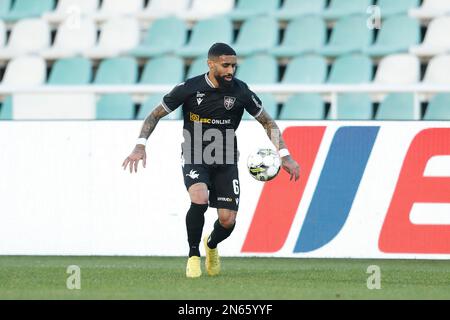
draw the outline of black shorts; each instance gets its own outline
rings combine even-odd
[[[209,192],[209,206],[214,208],[238,211],[240,196],[240,186],[239,182],[238,169],[237,165],[215,165],[193,164],[185,164],[182,171],[183,171],[184,180],[187,191],[193,185],[199,183],[204,183],[208,186]]]

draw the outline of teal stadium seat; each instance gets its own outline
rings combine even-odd
[[[330,75],[327,83],[334,84],[350,84],[371,83],[373,76],[373,67],[371,59],[364,55],[358,54],[352,54],[339,57],[334,63],[331,69]]]
[[[1,106],[0,107],[0,120],[12,120],[13,118],[13,111],[12,96],[6,96]]]
[[[396,93],[388,95],[380,104],[376,117],[376,120],[419,120],[416,115],[414,111],[414,95],[409,93]]]
[[[335,120],[371,120],[373,117],[373,108],[371,99],[368,94],[350,93],[352,94],[339,94],[337,98],[336,111],[334,116],[332,111],[330,113],[328,119]]]
[[[86,85],[90,83],[93,75],[92,70],[92,64],[90,60],[84,58],[78,57],[73,58],[68,58],[59,60],[55,62],[50,73],[48,83],[50,85]]]
[[[298,94],[293,96],[288,99],[281,109],[279,120],[323,120],[325,117],[325,105],[323,100],[319,94],[310,93],[312,94]]]
[[[287,66],[285,74],[282,80],[282,84],[322,84],[325,82],[327,75],[327,62],[323,57],[315,55],[311,55],[309,56],[301,56],[293,59]]]
[[[233,39],[233,27],[231,22],[228,18],[221,17],[199,21],[193,28],[191,38],[188,44],[176,52],[180,57],[193,58],[205,55],[213,44],[217,42],[232,43]]]
[[[295,19],[299,17],[304,16],[318,15],[322,13],[324,9],[326,4],[326,0],[285,0],[282,7],[277,11],[273,12],[273,16],[280,20],[290,20]]]
[[[238,56],[244,56],[253,55],[259,53],[265,53],[277,46],[279,37],[278,23],[274,18],[268,17],[256,17],[245,21],[240,30],[236,42],[233,46]]]
[[[405,16],[393,16],[385,20],[374,45],[364,50],[365,53],[373,57],[380,57],[397,53],[404,53],[408,52],[410,47],[419,44],[421,40],[421,28],[420,24],[416,19]]]
[[[207,63],[207,56],[203,57],[200,57],[195,59],[189,67],[187,74],[186,79],[189,79],[203,74],[209,71],[209,69]]]
[[[239,0],[236,7],[229,15],[232,20],[238,21],[242,21],[254,17],[264,15],[269,15],[275,12],[279,9],[282,0]]]
[[[260,99],[262,103],[264,109],[272,118],[273,119],[277,119],[278,113],[278,104],[274,95],[269,93],[265,93],[261,94],[257,94]],[[255,118],[246,111],[244,111],[243,118],[241,119],[246,120],[255,120]]]
[[[152,95],[143,103],[139,109],[137,116],[137,120],[142,120],[146,118],[153,110],[154,108],[160,104],[165,94],[156,94]],[[164,120],[178,120],[182,119],[182,108],[181,106],[163,118],[161,119]]]
[[[373,0],[331,0],[329,7],[323,11],[322,15],[325,19],[330,20],[335,20],[352,15],[359,14],[361,15],[366,14],[368,6],[372,5]]]
[[[450,120],[450,94],[446,93],[441,94],[437,94],[434,98],[432,98],[425,113],[424,120]]]
[[[174,85],[180,83],[184,80],[184,63],[182,59],[178,57],[164,56],[166,57],[160,57],[149,60],[146,64],[143,71],[140,82],[142,84],[152,84],[156,85],[161,84],[167,84]]]
[[[137,83],[138,71],[138,66],[136,60],[132,58],[128,57],[121,57],[117,58],[112,58],[104,60],[101,62],[94,81],[95,84],[110,85],[131,85]]]
[[[132,120],[134,117],[135,108],[134,103],[130,95],[126,94],[109,94],[101,97],[97,104],[96,113],[96,120]]]
[[[45,12],[54,11],[56,0],[15,0],[10,10],[5,14],[0,15],[0,19],[4,20],[9,22],[16,21],[27,18],[34,18],[42,16]]]
[[[278,65],[276,60],[272,56],[264,55],[257,55],[246,59],[240,64],[236,72],[236,76],[237,78],[250,84],[273,84],[277,83],[278,79]]]
[[[270,50],[269,52],[276,57],[283,58],[283,57],[290,58],[302,54],[309,53],[313,53],[317,51],[325,45],[327,34],[327,28],[325,22],[320,17],[312,16],[305,17],[301,17],[293,20],[288,24],[282,44],[280,46]]]
[[[148,30],[142,43],[137,47],[130,51],[130,54],[136,57],[143,58],[153,57],[173,53],[185,45],[187,37],[187,29],[184,22],[174,17],[160,19],[155,21]]]
[[[133,58],[125,57],[118,58],[113,58],[102,61],[96,76],[94,83],[100,85],[131,85],[137,83],[138,69],[137,63]],[[135,107],[130,95],[126,94],[109,94],[101,97],[97,104],[96,117],[99,120],[130,120],[134,118]]]
[[[378,0],[377,5],[380,7],[382,16],[387,17],[400,14],[404,14],[407,15],[410,9],[416,8],[420,5],[420,0]]]
[[[9,12],[11,8],[13,1],[14,0],[0,0],[0,17],[2,17],[6,16]]]
[[[332,32],[329,44],[318,50],[320,54],[330,57],[336,57],[341,55],[350,53],[361,52],[373,43],[373,30],[370,30],[367,26],[367,16],[350,16],[338,20]]]

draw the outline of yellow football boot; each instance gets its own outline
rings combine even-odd
[[[221,267],[220,263],[220,259],[217,248],[213,249],[209,248],[207,244],[209,236],[210,235],[208,235],[204,237],[204,243],[206,255],[205,264],[206,270],[209,276],[215,276],[219,274],[220,272]]]
[[[186,269],[186,277],[191,278],[196,278],[200,277],[202,273],[201,268],[201,261],[200,257],[194,256],[193,256],[188,259]]]

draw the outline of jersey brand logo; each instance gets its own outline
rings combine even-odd
[[[194,180],[199,178],[199,173],[198,175],[197,171],[191,170],[189,174],[187,174],[185,175],[190,177],[190,178]]]
[[[236,99],[237,98],[233,97],[225,96],[224,99],[224,105],[226,109],[227,110],[231,110],[234,106]]]
[[[203,99],[205,96],[205,94],[203,93],[197,92],[197,103],[199,107],[203,101]]]

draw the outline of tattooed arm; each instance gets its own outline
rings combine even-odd
[[[256,117],[256,119],[264,128],[268,136],[278,151],[282,149],[287,149],[286,145],[282,137],[281,132],[279,128],[275,122],[266,111],[263,110],[260,116]],[[282,158],[282,163],[283,169],[287,171],[290,176],[290,180],[295,179],[296,182],[299,178],[299,171],[300,169],[298,163],[289,155]]]
[[[148,139],[158,123],[160,119],[167,115],[168,113],[163,107],[162,105],[159,105],[148,115],[143,124],[139,137],[140,138]],[[140,160],[143,160],[143,167],[146,168],[146,156],[145,145],[137,144],[131,154],[124,161],[122,165],[125,171],[129,164],[130,174],[133,170],[137,172],[138,165]]]

